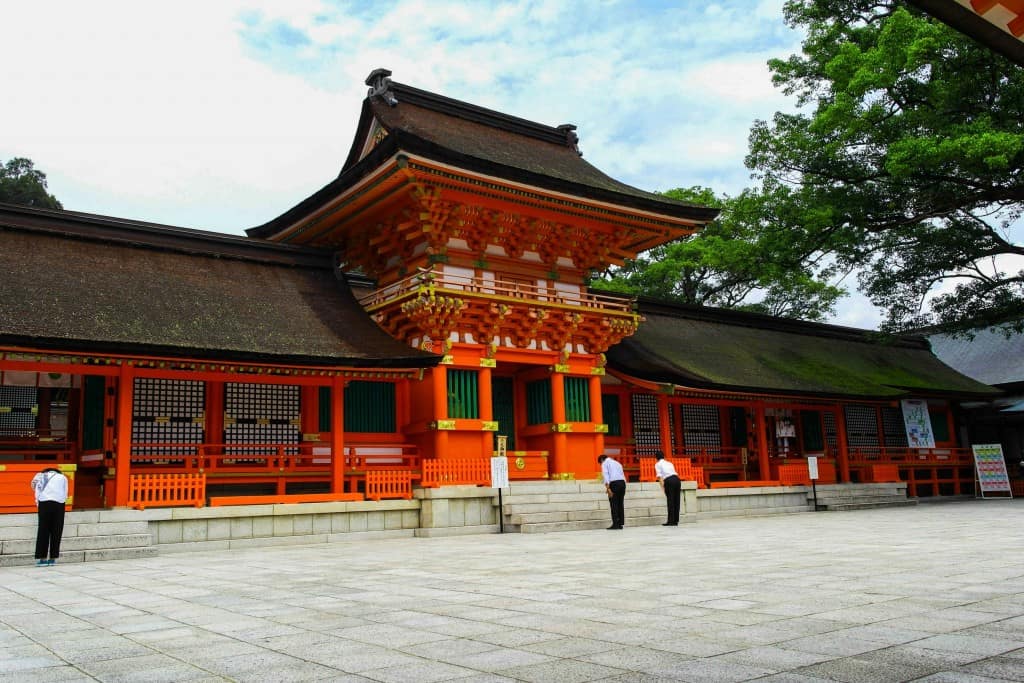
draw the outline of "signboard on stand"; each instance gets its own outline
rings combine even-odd
[[[1013,497],[1001,444],[972,444],[979,490],[982,498],[989,497],[985,494],[1005,494],[997,497]]]
[[[490,460],[491,470],[491,486],[498,489],[498,506],[499,528],[500,533],[504,533],[503,520],[504,516],[503,512],[502,489],[509,486],[509,478],[507,454],[507,441],[508,437],[505,435],[497,435],[497,448],[494,455]]]

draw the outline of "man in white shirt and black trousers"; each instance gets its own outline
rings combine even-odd
[[[55,467],[48,467],[34,476],[31,483],[38,510],[38,529],[35,556],[38,566],[54,565],[60,553],[60,545],[63,531],[66,501],[68,497],[68,478]]]
[[[657,451],[655,467],[656,479],[660,482],[666,497],[668,510],[667,521],[663,526],[678,526],[680,510],[681,488],[681,482],[673,464],[666,459],[662,451]]]
[[[626,489],[626,480],[622,466],[613,458],[607,455],[602,455],[597,458],[602,470],[602,476],[609,499],[611,511],[612,525],[607,530],[621,530],[624,526],[624,501]]]

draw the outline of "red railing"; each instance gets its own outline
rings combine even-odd
[[[329,473],[333,459],[330,446],[321,443],[253,444],[227,444],[148,443],[133,444],[131,458],[133,468],[143,469],[148,472],[187,473],[196,472],[214,476],[235,473],[278,475],[297,474],[317,472]],[[345,446],[345,472],[361,473],[373,469],[400,469],[419,470],[421,458],[412,444],[376,444],[351,444]]]
[[[370,500],[379,501],[386,498],[391,499],[411,499],[412,495],[411,483],[412,477],[411,473],[407,471],[392,471],[383,470],[379,471],[367,471],[366,476],[366,486],[365,497]]]
[[[152,473],[131,476],[129,486],[129,506],[141,510],[147,507],[186,506],[202,507],[205,503],[206,476],[200,473]]]
[[[971,450],[967,448],[934,448],[930,449],[870,447],[866,448],[849,448],[848,457],[851,466],[861,466],[875,464],[943,465],[973,465],[973,455]]]
[[[421,292],[457,294],[465,293],[489,298],[525,300],[542,305],[578,307],[631,314],[634,306],[632,299],[626,297],[590,293],[582,286],[569,290],[557,290],[525,283],[509,282],[474,276],[465,276],[431,271],[426,273],[419,273],[382,288],[360,299],[360,303],[368,309]]]
[[[451,485],[463,485],[488,486],[491,482],[490,460],[485,458],[451,459],[444,458],[440,459],[427,459],[422,462],[422,478],[421,483],[422,487],[434,488]]]
[[[71,463],[75,462],[75,443],[67,438],[63,433],[54,435],[36,433],[32,436],[22,436],[0,435],[0,454],[6,459],[16,458],[23,462],[42,462]]]

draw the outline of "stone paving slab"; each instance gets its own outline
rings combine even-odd
[[[99,681],[218,681],[461,682],[620,683],[763,681],[769,683],[863,683],[1024,681],[1024,501],[956,501],[900,508],[711,519],[675,528],[652,526],[561,533],[358,539],[344,544],[254,547],[40,567],[0,567],[0,682]]]

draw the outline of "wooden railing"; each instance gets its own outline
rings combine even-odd
[[[422,462],[422,475],[421,486],[429,488],[436,488],[441,486],[460,485],[489,486],[491,482],[490,460],[486,458],[478,458],[456,459],[443,458],[441,459],[427,459]]]
[[[522,283],[507,282],[475,276],[463,276],[432,271],[413,275],[377,290],[361,298],[360,303],[367,309],[423,291],[438,293],[459,294],[464,293],[489,298],[512,300],[527,300],[533,303],[586,308],[625,313],[632,313],[634,305],[631,298],[620,296],[589,293],[581,284],[578,291],[564,291]]]
[[[675,467],[677,474],[682,481],[696,481],[698,488],[708,488],[703,468],[695,465],[689,458],[665,458]],[[649,457],[639,457],[639,481],[644,482],[651,482],[656,481],[656,459]]]
[[[851,466],[859,466],[875,464],[888,464],[892,463],[912,465],[973,465],[973,455],[971,449],[954,447],[925,449],[917,448],[894,448],[873,447],[869,448],[849,448],[848,457]]]
[[[37,435],[29,437],[18,437],[7,435],[0,435],[0,459],[4,460],[28,462],[75,463],[75,444],[64,435]]]
[[[206,488],[206,476],[201,473],[152,473],[131,475],[129,485],[129,506],[141,510],[150,507],[187,506],[201,507],[205,504]]]
[[[378,501],[382,499],[411,499],[412,495],[411,483],[412,479],[411,473],[407,471],[397,471],[377,470],[365,473],[366,488],[365,495],[367,499]]]
[[[216,444],[160,443],[133,444],[132,468],[149,472],[188,473],[203,473],[214,476],[238,473],[276,475],[319,473],[329,473],[332,460],[330,447],[323,444],[305,443]],[[344,469],[346,473],[361,473],[373,469],[400,469],[419,470],[421,459],[414,444],[346,444]]]

